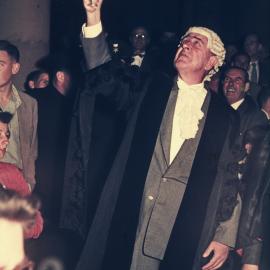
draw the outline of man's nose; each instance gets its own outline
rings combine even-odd
[[[0,149],[3,150],[5,150],[6,149],[8,144],[8,140],[3,140],[0,145]]]
[[[183,40],[182,47],[183,49],[188,50],[189,50],[191,46],[191,42],[188,40],[184,41]]]
[[[8,138],[7,138],[2,141],[2,145],[3,147],[7,147],[7,146],[9,142]]]
[[[234,84],[234,81],[230,79],[229,81],[229,85],[231,88]]]

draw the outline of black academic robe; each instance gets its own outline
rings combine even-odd
[[[115,257],[111,264],[111,268],[128,269],[130,264],[138,219],[139,210],[144,184],[158,134],[162,118],[173,82],[171,78],[161,74],[157,74],[148,81],[139,87],[142,89],[137,106],[129,123],[121,146],[105,185],[93,223],[89,231],[87,241],[76,270],[85,270],[91,265],[91,269],[108,269],[108,264],[104,260],[109,250],[114,250]],[[194,184],[196,178],[212,184],[208,188],[207,207],[200,212],[200,221],[197,226],[193,224],[192,228],[197,236],[197,244],[193,260],[193,269],[200,269],[202,254],[213,238],[218,222],[216,218],[226,172],[227,162],[230,158],[230,151],[229,146],[233,137],[231,109],[216,96],[212,96],[207,115],[205,125],[195,158],[189,181]],[[100,80],[99,91],[103,87],[110,91],[116,90],[114,99],[121,103],[125,97],[129,99],[136,91],[136,87],[132,89],[133,82],[120,80],[117,72],[113,74],[103,66],[92,71],[92,76],[96,76],[96,81]],[[165,255],[165,259],[171,257],[169,264],[178,267],[178,260],[173,253],[175,242],[180,227],[174,227],[168,247],[169,254]],[[118,245],[122,237],[127,238],[127,246]],[[188,203],[197,203],[195,199],[189,198]],[[182,232],[183,241],[187,234]],[[177,219],[182,220],[180,212]],[[189,213],[185,209],[185,214]]]

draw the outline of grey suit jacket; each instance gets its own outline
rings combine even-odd
[[[33,98],[26,94],[18,90],[19,95],[21,99],[21,104],[17,112],[18,116],[20,140],[20,148],[22,160],[23,168],[23,174],[27,182],[30,186],[32,191],[36,183],[35,178],[35,162],[37,158],[37,124],[38,120],[37,109],[37,102]]]

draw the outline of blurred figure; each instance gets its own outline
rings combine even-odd
[[[64,168],[66,153],[66,146],[68,138],[70,120],[73,103],[72,97],[69,96],[72,85],[72,81],[70,69],[60,63],[55,63],[55,64],[50,73],[51,82],[45,89],[36,89],[29,91],[30,95],[38,101],[38,117],[39,121],[38,126],[38,148],[39,156],[36,163],[37,175],[38,180],[36,191],[42,201],[43,213],[46,220],[51,223],[56,224],[59,216],[59,211],[61,199]]]
[[[231,63],[232,58],[238,51],[238,49],[236,45],[231,43],[232,44],[227,44],[225,48],[226,49],[225,64],[227,64]]]
[[[220,81],[221,75],[221,71],[216,72],[211,78],[210,81],[207,81],[206,84],[207,89],[217,94],[219,93]]]
[[[161,52],[160,51],[159,58],[159,66],[161,70],[168,74],[172,75],[172,76],[177,74],[173,65],[173,61],[178,42],[179,42],[177,35],[175,32],[167,31],[164,32],[162,32],[160,36],[158,45]]]
[[[268,120],[270,120],[270,89],[268,88],[264,88],[260,93],[258,97],[258,102],[260,109],[261,107],[262,112],[264,112]]]
[[[262,47],[262,45],[259,39],[259,37],[256,33],[253,33],[249,34],[245,37],[243,45],[245,52],[249,55],[251,60],[250,63],[249,70],[248,68],[249,80],[252,82],[257,83],[262,87],[269,85],[270,81],[270,64],[268,61],[264,61],[260,58],[260,54]]]
[[[7,190],[0,185],[0,243],[1,241],[0,250],[0,268],[5,270],[24,269],[33,269],[33,264],[27,259],[25,255],[24,244],[24,233],[32,227],[35,221],[36,216],[38,212],[39,206],[39,201],[30,197],[23,197],[19,195],[13,191]]]
[[[249,69],[250,61],[250,57],[247,53],[243,52],[240,51],[240,52],[235,53],[231,60],[231,66],[236,67],[243,68],[241,69],[247,70]]]
[[[35,70],[28,74],[24,86],[26,90],[28,90],[38,88],[44,88],[48,86],[49,82],[49,73],[43,70]]]

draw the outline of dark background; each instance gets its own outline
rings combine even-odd
[[[125,37],[132,27],[139,25],[144,25],[150,29],[156,37],[160,31],[170,31],[177,32],[180,36],[190,25],[206,26],[211,28],[219,33],[225,43],[239,42],[246,33],[251,32],[257,32],[260,36],[263,43],[269,46],[270,42],[270,0],[165,0],[104,0],[103,7],[103,16],[104,26],[108,33],[121,38]],[[82,0],[53,0],[51,4],[51,50],[58,50],[64,47],[76,48],[79,43],[79,37],[81,26],[85,19],[85,15],[82,5]]]

